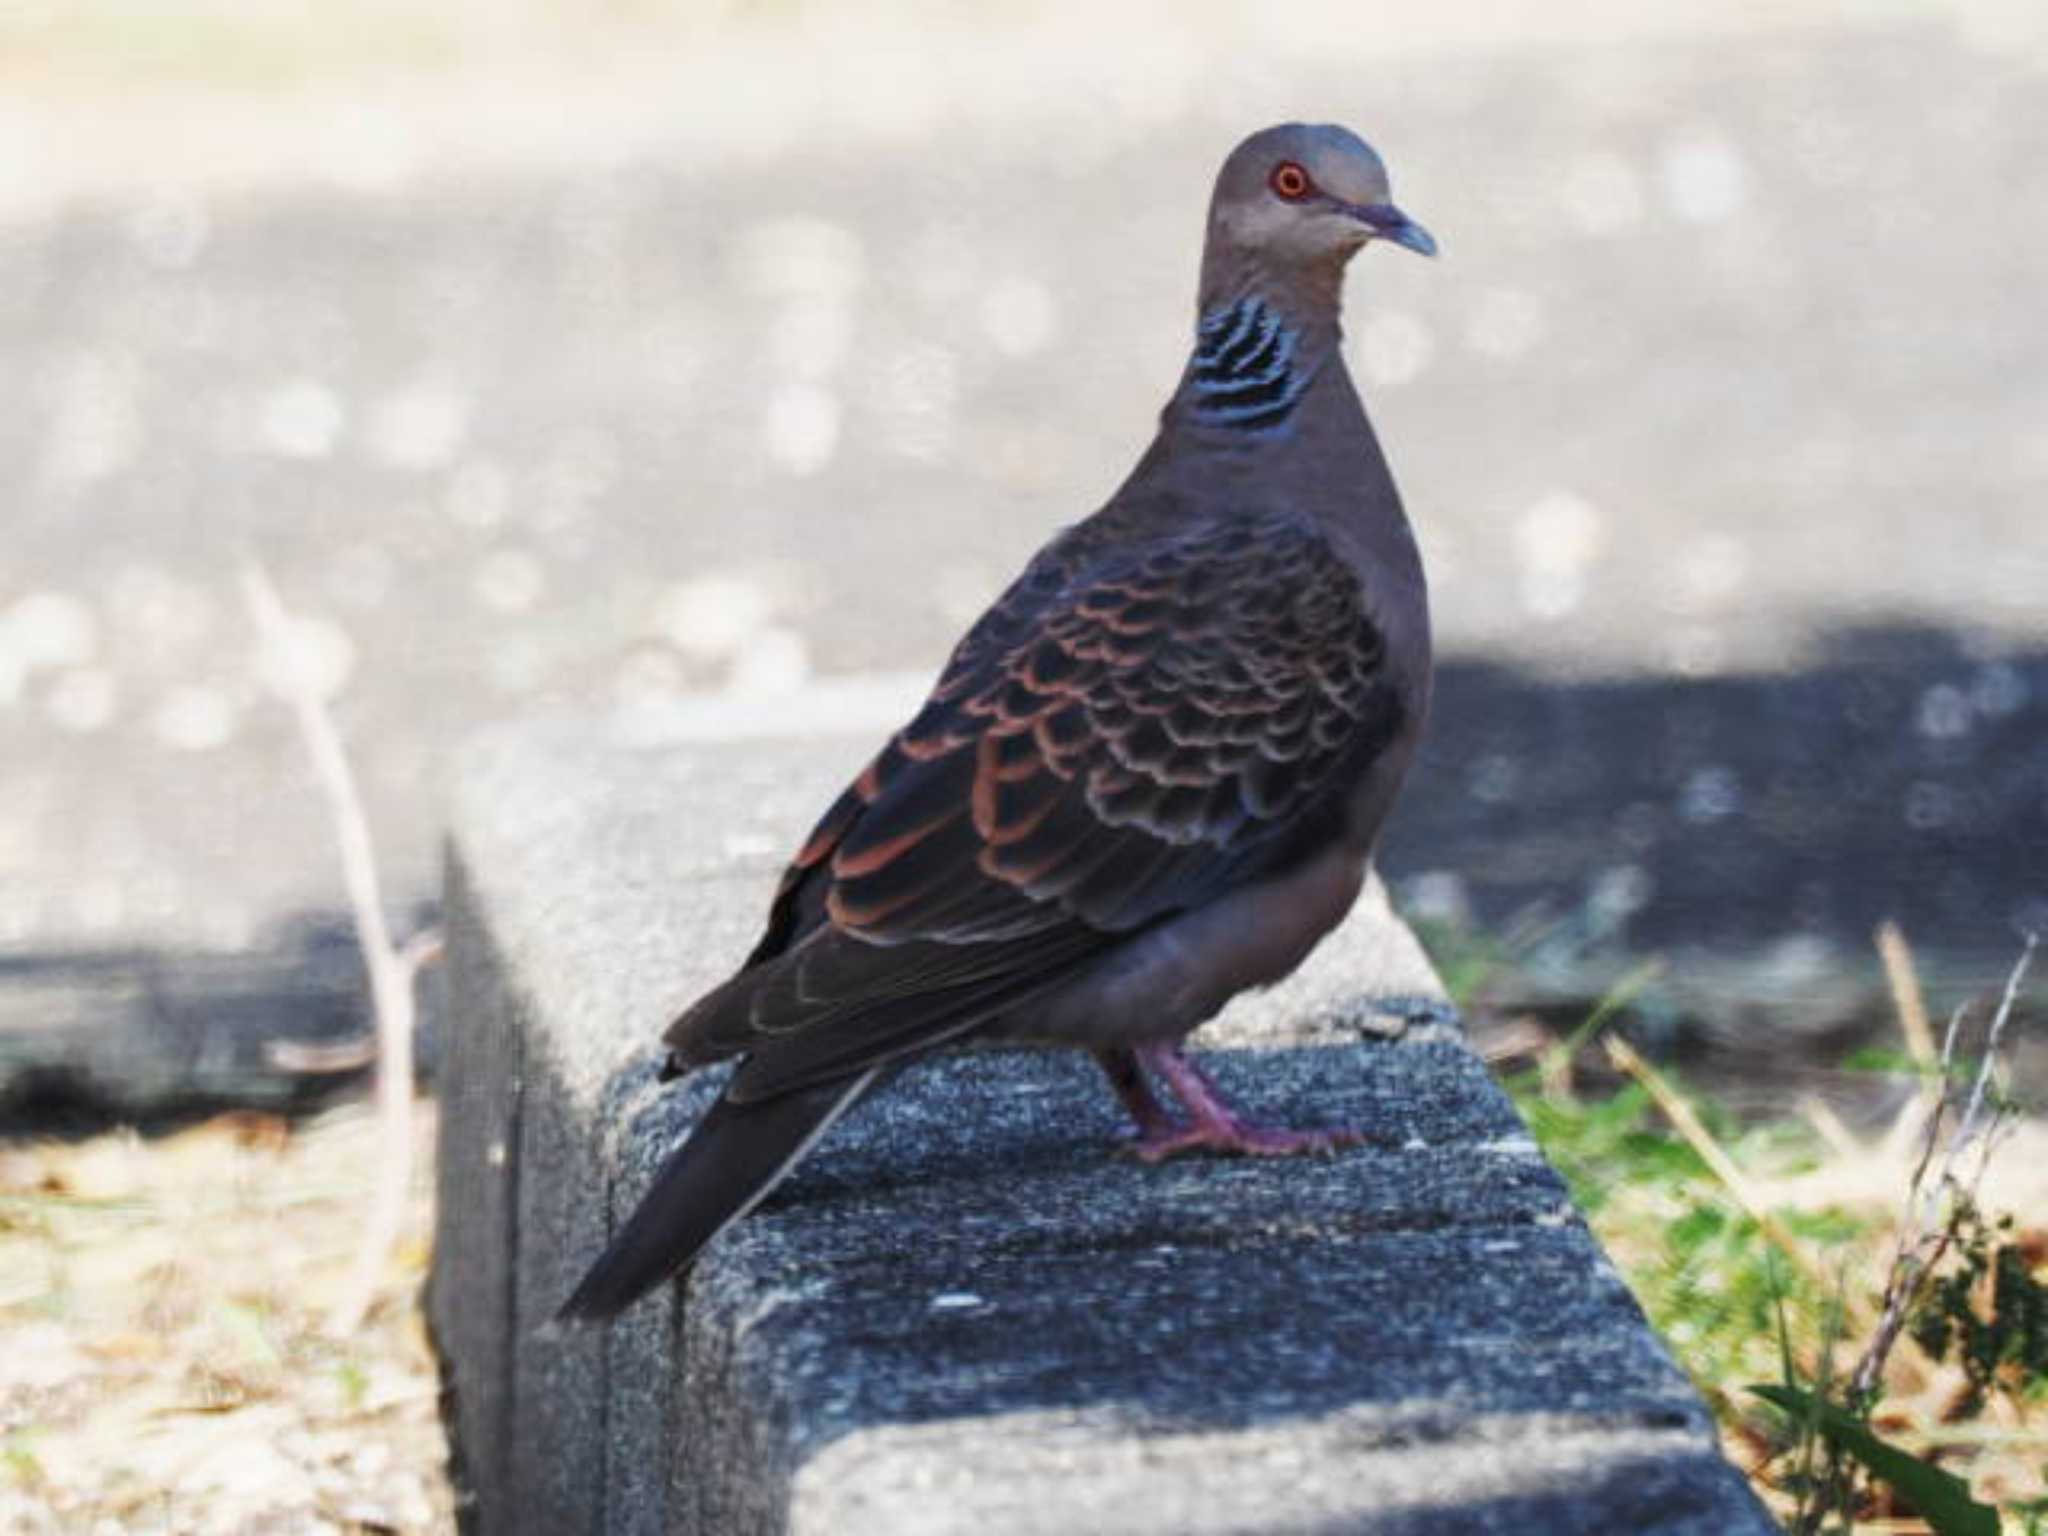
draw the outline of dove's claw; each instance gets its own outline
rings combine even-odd
[[[1096,1056],[1137,1125],[1137,1133],[1126,1149],[1139,1160],[1154,1165],[1185,1152],[1207,1151],[1230,1155],[1273,1157],[1329,1153],[1364,1142],[1364,1132],[1350,1128],[1301,1130],[1255,1125],[1240,1118],[1225,1102],[1211,1080],[1173,1044],[1148,1044],[1135,1049],[1098,1051]],[[1185,1125],[1168,1115],[1152,1092],[1140,1063],[1155,1070],[1189,1115]]]
[[[1252,1125],[1233,1119],[1223,1124],[1198,1122],[1186,1127],[1173,1127],[1161,1134],[1144,1133],[1128,1145],[1128,1152],[1143,1162],[1154,1166],[1184,1152],[1209,1151],[1227,1155],[1274,1157],[1329,1153],[1364,1142],[1364,1133],[1352,1128],[1300,1130]]]

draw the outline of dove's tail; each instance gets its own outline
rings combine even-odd
[[[736,1104],[723,1096],[658,1170],[647,1193],[557,1313],[556,1322],[595,1321],[610,1317],[692,1263],[702,1248],[729,1224],[747,1214],[790,1173],[836,1120],[865,1093],[884,1069],[874,1068],[858,1075],[792,1091],[767,1100]]]

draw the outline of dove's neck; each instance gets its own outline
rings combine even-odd
[[[1327,293],[1321,281],[1276,281],[1253,265],[1211,261],[1204,271],[1193,351],[1169,417],[1170,423],[1244,443],[1291,434],[1298,417],[1328,376],[1342,376],[1336,283],[1341,283],[1341,267],[1333,271]]]
[[[1415,542],[1392,477],[1342,356],[1339,298],[1342,264],[1305,279],[1277,280],[1250,264],[1212,263],[1205,266],[1194,348],[1179,387],[1162,416],[1160,434],[1132,477],[1132,490],[1160,480],[1173,489],[1249,506],[1285,505],[1310,515],[1375,589],[1371,599],[1389,623],[1418,606],[1423,583]],[[1415,619],[1426,636],[1426,615]]]

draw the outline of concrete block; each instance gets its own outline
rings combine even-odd
[[[542,1325],[674,1140],[717,1091],[717,1070],[665,1091],[653,1083],[654,1041],[668,1014],[727,972],[750,944],[779,860],[873,744],[869,736],[739,743],[647,741],[566,719],[502,733],[479,745],[457,796],[448,893],[454,943],[441,1239],[430,1307],[483,1532],[831,1532],[1768,1531],[1774,1527],[1715,1448],[1710,1422],[1460,1033],[1422,954],[1376,891],[1288,985],[1234,1004],[1206,1062],[1245,1107],[1276,1119],[1363,1125],[1368,1144],[1337,1158],[1278,1163],[1200,1160],[1149,1170],[1115,1154],[1119,1114],[1091,1064],[1071,1052],[971,1049],[923,1063],[839,1125],[795,1179],[710,1249],[686,1284],[649,1298],[609,1330],[550,1333]]]

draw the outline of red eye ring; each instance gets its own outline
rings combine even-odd
[[[1314,189],[1314,183],[1304,168],[1294,161],[1283,161],[1274,168],[1269,177],[1269,184],[1273,192],[1284,200],[1292,202],[1304,200]]]

